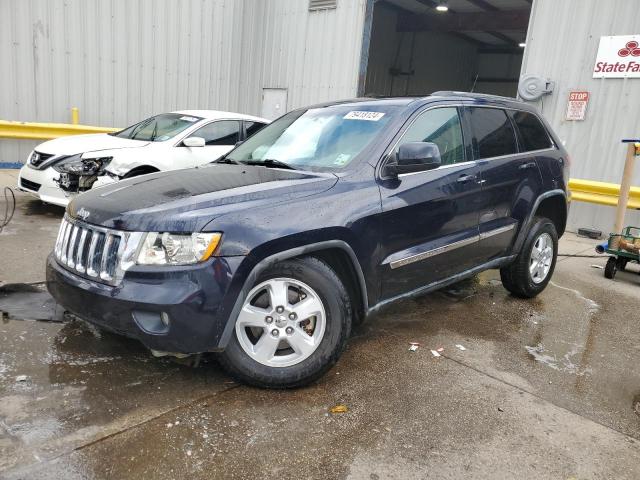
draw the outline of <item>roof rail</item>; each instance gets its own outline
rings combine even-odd
[[[477,93],[470,92],[452,91],[438,91],[431,94],[433,96],[452,96],[467,97],[471,98],[500,100],[509,101],[519,101],[515,98],[496,95]]]

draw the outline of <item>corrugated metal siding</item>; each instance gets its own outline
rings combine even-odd
[[[70,107],[79,106],[81,123],[103,126],[124,126],[157,112],[191,108],[230,110],[253,114],[260,114],[263,88],[278,87],[288,89],[288,109],[322,101],[355,96],[366,0],[339,0],[337,8],[310,12],[308,0],[1,0],[0,5],[0,61],[4,68],[0,80],[0,119],[48,122],[70,122]],[[0,139],[0,162],[22,161],[37,142]]]
[[[592,79],[592,73],[600,37],[610,35],[640,34],[640,10],[638,0],[562,0],[534,0],[524,58],[522,74],[531,73],[545,76],[556,82],[555,92],[537,103],[569,150],[572,160],[572,177],[620,183],[626,149],[619,139],[640,136],[640,79]],[[612,228],[614,208],[574,204],[570,216],[570,227],[594,226],[607,231]],[[588,90],[591,96],[585,121],[565,121],[568,92],[573,90]],[[640,213],[628,212],[627,223],[640,224]],[[640,185],[640,164],[635,171],[634,185]]]

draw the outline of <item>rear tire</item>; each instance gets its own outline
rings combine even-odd
[[[218,354],[218,360],[228,373],[240,382],[264,388],[291,388],[303,386],[319,378],[335,364],[343,351],[350,333],[352,318],[352,306],[346,289],[340,278],[325,262],[313,257],[302,257],[280,262],[262,273],[245,299],[238,318],[234,319],[234,332],[225,350]]]
[[[503,286],[515,296],[523,298],[533,298],[543,291],[549,282],[554,271],[557,258],[558,235],[555,226],[551,220],[536,216],[520,252],[513,263],[501,269],[500,274]]]
[[[607,262],[604,273],[605,277],[609,279],[614,279],[615,276],[617,272],[618,267],[618,263],[616,258],[614,257],[610,257]]]

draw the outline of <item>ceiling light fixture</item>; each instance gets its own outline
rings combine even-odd
[[[437,6],[435,7],[438,12],[447,12],[449,9],[447,4],[444,0],[440,0],[442,1],[439,1]]]

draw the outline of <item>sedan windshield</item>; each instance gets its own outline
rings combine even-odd
[[[146,141],[160,142],[168,140],[201,120],[203,118],[176,113],[167,113],[154,116],[133,125],[111,135],[123,138]]]
[[[359,107],[350,104],[295,111],[280,118],[251,137],[228,155],[225,160],[243,163],[260,164],[267,166],[281,166],[285,164],[295,169],[325,170],[329,171],[343,169],[371,142],[390,120],[398,107],[385,105],[365,106]]]

